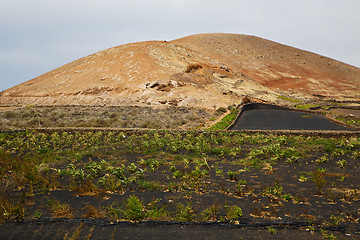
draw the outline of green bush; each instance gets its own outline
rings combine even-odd
[[[216,112],[217,112],[218,115],[220,115],[227,112],[227,109],[223,107],[219,107],[221,108],[218,108]]]
[[[317,195],[322,195],[322,189],[325,185],[326,184],[325,175],[324,171],[321,169],[316,169],[312,174],[312,181],[314,182],[318,189],[317,193],[319,194]]]
[[[228,206],[230,205],[225,205],[226,211],[226,217],[229,221],[236,220],[240,217],[244,216],[243,215],[243,212],[241,208],[236,205]]]
[[[195,215],[193,212],[193,208],[190,202],[186,205],[180,204],[177,206],[177,215],[176,220],[181,221],[192,222]]]
[[[131,220],[136,221],[141,220],[145,217],[144,210],[144,206],[142,202],[139,198],[134,195],[131,195],[130,197],[125,200],[125,209],[123,210],[123,214],[125,218]]]

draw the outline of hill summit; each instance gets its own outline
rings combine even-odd
[[[0,105],[99,105],[128,106],[164,106],[171,105],[209,109],[241,104],[245,96],[281,105],[286,104],[287,99],[304,102],[312,102],[320,100],[332,100],[352,102],[360,102],[360,69],[323,56],[253,36],[234,34],[199,34],[171,41],[150,41],[133,43],[110,48],[77,60],[0,93]]]

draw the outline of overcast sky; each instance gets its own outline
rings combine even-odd
[[[171,40],[193,34],[213,32],[236,33],[254,35],[330,57],[360,68],[360,0],[193,0],[0,0],[0,91],[31,79],[72,61],[99,51],[126,43],[151,40]]]

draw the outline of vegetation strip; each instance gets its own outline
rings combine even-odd
[[[215,124],[208,129],[210,130],[224,130],[228,128],[234,122],[238,115],[239,111],[238,109],[232,109],[229,114],[228,114],[224,117],[223,117],[221,121]]]
[[[39,128],[27,129],[5,130],[0,130],[0,133],[9,133],[26,132],[33,131],[45,133],[64,132],[95,132],[99,131],[106,132],[120,132],[124,133],[133,134],[147,132],[166,132],[173,133],[184,132],[209,134],[213,132],[208,130],[191,130],[193,131],[185,130],[160,130],[156,129],[126,128],[72,128],[66,127],[64,128]],[[246,134],[252,134],[275,135],[281,135],[292,136],[290,135],[299,136],[316,136],[326,138],[332,138],[355,137],[360,136],[360,131],[344,131],[310,130],[231,130],[231,132],[234,132]],[[216,130],[219,132],[227,132],[229,131],[223,130]]]

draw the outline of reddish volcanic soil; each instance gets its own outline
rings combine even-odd
[[[90,105],[155,106],[173,105],[208,109],[212,109],[241,103],[244,95],[277,104],[284,105],[290,103],[276,95],[299,100],[303,102],[312,102],[320,100],[331,100],[356,102],[360,101],[360,69],[319,55],[253,36],[233,34],[199,34],[171,41],[153,41],[128,44],[108,49],[77,60],[45,74],[0,93],[0,105]]]

